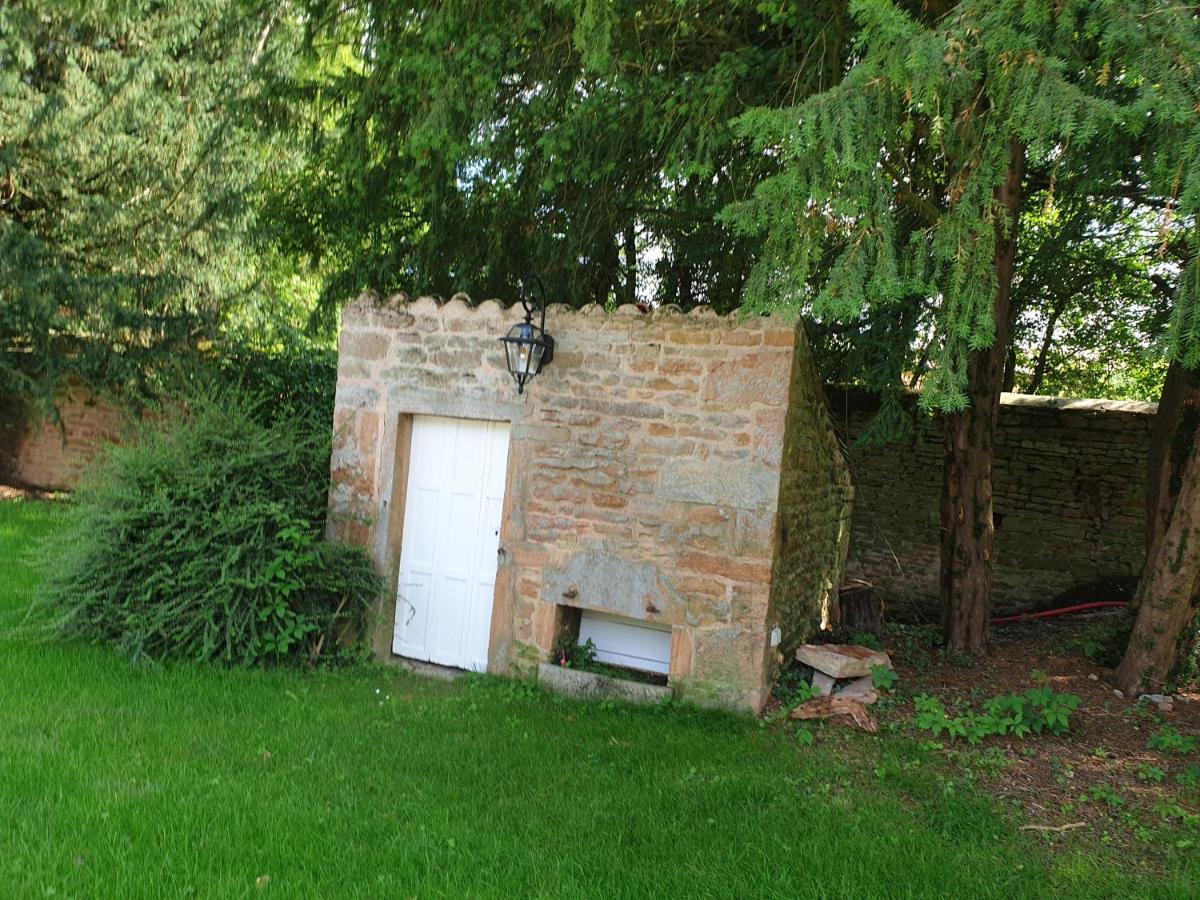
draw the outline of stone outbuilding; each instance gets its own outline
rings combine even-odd
[[[830,614],[846,558],[851,494],[849,473],[828,416],[802,327],[780,317],[721,317],[707,310],[548,307],[545,330],[556,340],[553,360],[518,394],[500,339],[523,315],[492,300],[474,306],[460,295],[446,303],[364,295],[344,309],[340,340],[330,503],[330,536],[366,545],[391,588],[379,605],[371,643],[381,658],[403,657],[467,669],[528,675],[550,661],[557,641],[593,639],[600,662],[656,674],[685,700],[759,710],[780,664]]]

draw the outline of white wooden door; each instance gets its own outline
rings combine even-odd
[[[486,671],[509,441],[509,423],[424,416],[413,417],[393,648],[401,656],[477,671]]]

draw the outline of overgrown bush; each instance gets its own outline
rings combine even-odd
[[[129,443],[112,449],[77,494],[65,533],[52,553],[46,598],[59,628],[68,634],[111,643],[135,660],[191,659],[236,664],[299,661],[340,652],[344,637],[361,627],[368,605],[380,590],[380,581],[363,551],[323,541],[331,425],[312,416],[263,407],[271,402],[226,390],[159,417]]]
[[[255,407],[256,417],[268,423],[280,418],[300,418],[302,426],[322,435],[329,431],[333,418],[337,360],[336,351],[300,338],[294,338],[271,350],[257,349],[244,343],[232,342],[221,348],[221,354],[213,360],[201,377],[206,381],[261,400]]]

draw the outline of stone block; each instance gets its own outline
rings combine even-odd
[[[715,465],[703,460],[688,459],[678,461],[664,470],[661,475],[658,495],[666,499],[684,502],[722,505],[750,510],[773,509],[779,493],[779,474],[753,462],[732,462]]]
[[[339,345],[339,358],[346,357],[362,360],[380,360],[388,353],[389,341],[385,336],[379,333],[346,331],[342,335]]]
[[[638,703],[657,703],[674,696],[672,687],[616,678],[596,673],[566,668],[548,663],[541,663],[538,668],[538,680],[541,685],[556,692],[582,699],[607,699]]]
[[[886,653],[855,645],[819,644],[806,644],[797,649],[796,658],[799,662],[836,679],[856,678],[871,675],[872,667],[882,665],[891,668],[891,662]]]
[[[756,404],[781,407],[786,404],[789,388],[788,367],[766,354],[755,354],[717,362],[705,380],[704,397],[706,401],[715,401],[747,407]]]
[[[812,680],[812,687],[822,696],[830,696],[832,693],[837,680],[821,671],[815,671]]]

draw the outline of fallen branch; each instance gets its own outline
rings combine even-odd
[[[834,718],[843,720],[862,730],[872,733],[878,732],[878,724],[872,715],[859,700],[834,696],[824,696],[812,699],[795,708],[790,715],[792,719],[827,719]]]

